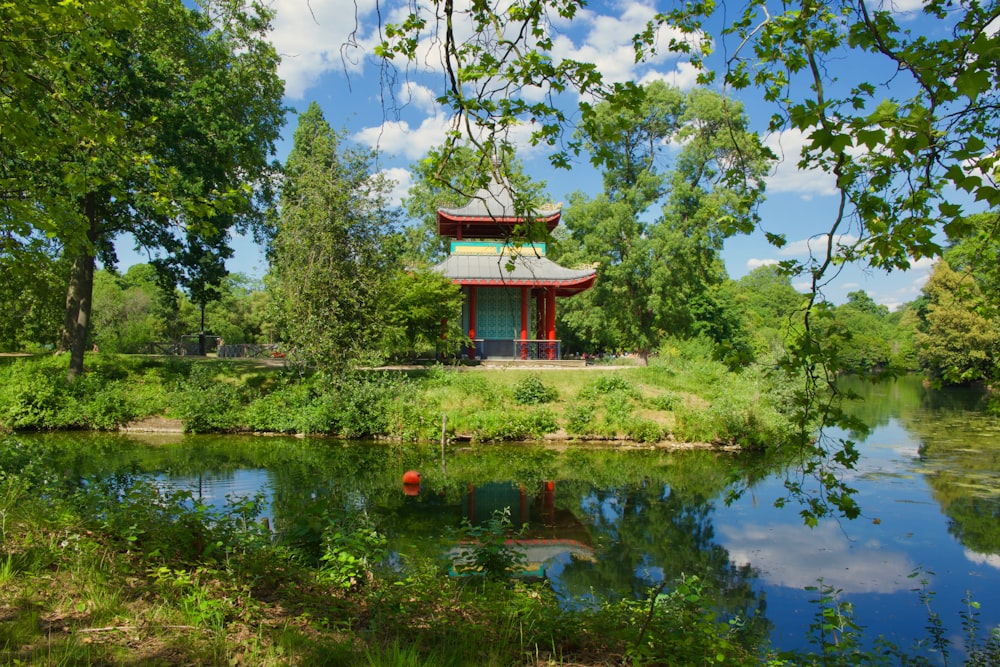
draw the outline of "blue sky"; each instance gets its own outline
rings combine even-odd
[[[283,60],[279,72],[286,83],[286,104],[300,112],[316,100],[331,126],[345,130],[353,141],[379,149],[381,167],[398,183],[394,196],[399,200],[411,182],[408,166],[442,142],[451,120],[433,100],[443,90],[444,80],[432,45],[426,44],[422,63],[394,81],[386,78],[377,61],[369,56],[378,40],[377,8],[384,22],[399,21],[409,5],[395,0],[378,4],[373,0],[271,0],[277,14],[271,38]],[[783,159],[768,180],[767,200],[761,210],[764,230],[785,234],[788,244],[779,251],[767,243],[762,232],[729,239],[723,254],[730,277],[738,278],[757,266],[786,259],[805,259],[810,248],[819,250],[836,209],[832,175],[798,170],[795,165],[803,138],[797,134],[766,135],[766,126],[773,109],[763,105],[756,91],[744,91],[738,97],[745,105],[752,126]],[[636,64],[630,39],[664,3],[624,0],[592,3],[572,20],[551,25],[554,42],[552,55],[596,62],[607,80],[647,82],[660,79],[685,89],[694,86],[696,73],[689,63],[665,50],[651,60]],[[887,273],[846,265],[824,290],[825,297],[838,304],[851,291],[862,289],[878,302],[893,308],[918,296],[932,263],[922,259],[906,272]],[[532,177],[546,183],[551,202],[563,202],[577,189],[595,196],[601,189],[601,176],[582,155],[569,172],[552,168],[543,149],[532,149],[522,140],[518,153]],[[259,277],[267,268],[260,250],[246,239],[235,239],[236,256],[229,262],[229,269]],[[919,0],[901,0],[892,5],[902,19],[920,25]],[[844,60],[843,78],[847,86],[852,76],[872,77],[868,63]],[[290,115],[276,157],[285,159],[298,118]],[[122,266],[139,260],[120,243]],[[664,27],[659,39],[669,37]]]

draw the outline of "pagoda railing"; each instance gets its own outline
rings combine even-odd
[[[556,360],[561,358],[561,340],[515,339],[515,359],[528,360]]]
[[[549,360],[561,359],[561,341],[557,340],[525,339],[473,339],[473,348],[466,348],[463,355],[478,359]]]

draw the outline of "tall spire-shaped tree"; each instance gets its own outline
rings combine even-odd
[[[374,350],[382,314],[378,305],[396,255],[395,228],[396,216],[386,205],[387,182],[372,173],[372,155],[362,150],[343,147],[341,137],[329,127],[318,105],[314,103],[300,117],[285,168],[285,179],[281,193],[281,219],[271,247],[271,286],[282,327],[282,337],[300,359],[332,370],[344,369]]]

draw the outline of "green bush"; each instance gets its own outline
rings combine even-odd
[[[555,388],[545,386],[541,379],[536,375],[530,375],[517,382],[513,389],[513,395],[516,402],[523,405],[537,405],[551,402],[557,399],[558,393]]]
[[[133,383],[125,379],[122,373],[104,373],[99,370],[89,372],[75,380],[68,390],[72,400],[66,406],[66,420],[76,422],[79,426],[97,430],[114,430],[142,415],[141,394],[137,392]]]
[[[484,577],[488,579],[508,579],[522,569],[528,560],[523,548],[514,543],[508,541],[508,535],[514,533],[510,509],[507,507],[502,510],[496,510],[488,521],[479,525],[472,525],[467,518],[463,519],[462,546],[453,566],[456,572],[464,575]]]
[[[286,433],[313,433],[319,430],[311,427],[307,416],[312,403],[316,398],[310,385],[305,382],[282,387],[252,401],[243,412],[243,421],[250,430],[261,432]]]
[[[581,401],[573,404],[568,407],[566,413],[567,418],[565,428],[568,434],[575,436],[585,436],[594,434],[595,409],[593,403]]]
[[[216,365],[208,363],[194,363],[191,367],[187,378],[180,383],[174,397],[174,407],[184,423],[184,431],[193,433],[234,431],[240,429],[239,418],[242,411],[242,397],[238,387],[233,383],[217,376],[227,372],[223,364]]]
[[[558,424],[554,414],[546,409],[524,412],[513,412],[501,410],[486,410],[475,413],[470,419],[470,424],[473,440],[477,442],[492,442],[535,439],[558,430]]]
[[[405,382],[398,377],[387,374],[358,373],[345,376],[337,379],[335,387],[329,396],[322,396],[317,405],[329,410],[331,432],[350,438],[382,436],[390,433],[395,422],[396,398],[405,390]]]
[[[371,583],[374,579],[373,570],[389,556],[388,542],[385,536],[377,530],[372,520],[366,512],[345,512],[338,515],[326,517],[327,523],[322,536],[322,550],[320,572],[321,578],[332,583],[338,587],[348,589]]]
[[[677,418],[676,435],[683,440],[735,445],[750,449],[764,449],[778,446],[793,437],[794,425],[787,416],[780,412],[772,397],[780,393],[780,388],[753,374],[732,375],[725,392],[716,397],[708,408],[697,408],[683,407],[676,410]]]
[[[598,401],[610,394],[620,394],[635,399],[640,397],[639,393],[634,386],[627,378],[623,377],[620,372],[601,375],[583,387],[579,393],[579,398],[583,400]]]
[[[663,411],[672,411],[683,404],[681,397],[672,391],[662,395],[650,398],[647,403],[652,409]]]
[[[603,416],[599,425],[599,433],[606,437],[614,437],[620,434],[626,434],[630,425],[634,420],[635,405],[630,395],[622,391],[618,390],[605,395],[602,402]]]
[[[637,418],[632,420],[626,425],[625,432],[629,439],[638,442],[649,443],[658,442],[664,438],[664,432],[660,425],[652,420]]]
[[[63,428],[75,425],[67,422],[65,412],[70,399],[65,378],[66,368],[49,363],[43,364],[33,361],[19,361],[6,367],[0,380],[0,427],[7,429],[48,429]]]
[[[745,646],[741,643],[741,621],[728,622],[717,615],[706,602],[712,596],[705,590],[705,583],[696,576],[681,576],[668,592],[666,584],[650,592],[650,598],[645,600],[624,599],[605,604],[596,620],[600,623],[610,623],[605,631],[608,641],[620,641],[629,664],[728,665],[758,665],[760,660],[752,644]],[[669,662],[664,662],[664,656],[669,656]]]

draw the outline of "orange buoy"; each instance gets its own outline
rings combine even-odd
[[[404,485],[417,485],[420,483],[421,477],[420,473],[416,471],[412,470],[407,470],[403,475],[402,482],[403,480]]]

